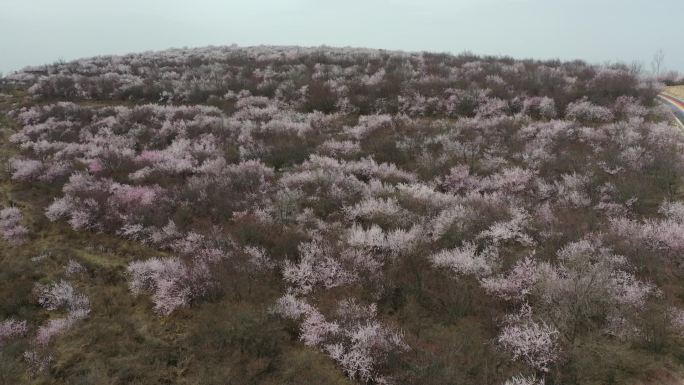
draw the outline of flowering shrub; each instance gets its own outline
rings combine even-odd
[[[21,223],[23,219],[23,215],[19,209],[15,207],[11,207],[0,210],[0,233],[5,240],[12,245],[19,245],[25,242],[29,232],[27,228],[23,225]]]
[[[532,377],[518,376],[514,376],[507,380],[504,384],[505,385],[544,385],[545,382],[536,378]]]
[[[73,324],[73,320],[69,318],[58,318],[56,319],[52,319],[38,329],[36,337],[36,342],[41,345],[48,345],[51,340],[55,337],[67,331]]]
[[[605,123],[613,120],[613,115],[609,108],[596,105],[587,100],[582,100],[569,104],[566,110],[566,115],[569,119],[576,120],[586,123]]]
[[[430,258],[435,266],[449,268],[458,274],[470,274],[478,276],[486,276],[492,273],[492,264],[495,263],[498,256],[496,249],[488,249],[478,253],[474,244],[470,243],[466,243],[463,247],[450,250],[444,250],[431,256]]]
[[[36,292],[38,298],[38,302],[44,309],[52,311],[67,310],[67,317],[54,318],[50,319],[36,330],[35,342],[40,346],[46,347],[56,337],[64,333],[75,325],[80,321],[89,317],[91,310],[90,301],[86,296],[76,291],[71,284],[63,280],[45,285],[36,284],[34,291]],[[31,352],[27,351],[25,357],[34,371],[43,371],[49,366],[52,359],[49,354],[42,356],[35,351]]]
[[[506,300],[522,300],[529,294],[534,284],[537,282],[542,271],[547,270],[547,266],[542,263],[538,263],[534,260],[528,257],[518,262],[506,276],[486,278],[482,281],[483,287],[488,291]]]
[[[660,212],[666,217],[663,219],[652,219],[641,222],[625,218],[613,218],[611,221],[611,230],[622,237],[624,241],[630,244],[634,244],[638,243],[652,249],[674,254],[684,249],[684,236],[681,230],[684,229],[684,219],[681,212],[681,203],[664,202],[660,207]]]
[[[532,117],[536,117],[548,119],[552,119],[556,117],[557,113],[555,104],[554,100],[548,97],[531,97],[525,99],[523,103],[523,107],[522,112]]]
[[[378,372],[378,367],[382,365],[388,353],[394,350],[405,350],[409,347],[404,343],[400,334],[384,326],[376,320],[377,314],[377,307],[373,304],[364,307],[353,300],[345,300],[340,302],[336,313],[337,321],[330,322],[315,308],[297,299],[290,294],[280,299],[274,310],[283,316],[296,319],[303,318],[300,328],[300,338],[306,345],[318,347],[325,351],[330,357],[338,363],[349,377],[353,379],[358,379],[364,382],[375,381],[381,383],[389,379]]]
[[[67,282],[62,280],[58,282],[47,285],[37,285],[36,290],[38,294],[38,301],[40,305],[48,310],[56,310],[64,308],[68,309],[69,313],[77,318],[82,318],[90,313],[90,305],[88,299],[83,294],[78,294],[72,286]]]
[[[168,314],[177,308],[188,305],[192,297],[192,292],[188,282],[190,272],[180,259],[176,258],[152,258],[147,260],[132,262],[128,267],[128,271],[131,276],[130,285],[131,290],[135,295],[145,291],[151,292],[156,311],[162,314]]]
[[[549,371],[549,367],[556,359],[556,342],[558,331],[551,327],[545,324],[539,324],[532,321],[523,324],[506,326],[498,337],[498,341],[505,349],[510,350],[514,358],[524,360],[527,364],[536,369],[545,372]]]
[[[4,341],[11,339],[11,338],[24,336],[28,330],[26,321],[17,321],[13,319],[7,319],[4,321],[0,322],[0,347],[2,347]]]
[[[77,275],[82,273],[86,270],[84,266],[72,259],[71,258],[65,268],[65,274],[68,276],[73,275]]]
[[[285,281],[294,286],[295,290],[302,293],[308,293],[318,284],[322,285],[326,288],[330,288],[343,285],[352,282],[355,278],[353,273],[346,271],[342,265],[330,255],[331,251],[327,249],[318,242],[313,242],[299,245],[300,260],[298,264],[287,262],[283,270],[283,277]]]
[[[51,354],[43,355],[36,351],[26,351],[23,355],[24,359],[28,366],[31,373],[35,374],[44,372],[48,370],[52,361],[55,359]]]

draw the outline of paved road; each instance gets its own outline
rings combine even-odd
[[[683,100],[667,93],[663,93],[658,96],[665,104],[670,106],[673,110],[673,113],[679,124],[684,129],[684,100]]]

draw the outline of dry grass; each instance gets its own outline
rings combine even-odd
[[[680,98],[684,99],[684,85],[677,85],[679,86],[675,86],[667,87],[665,91],[665,92],[677,97]]]
[[[657,370],[648,374],[649,379],[644,380],[635,382],[634,384],[637,385],[684,385],[684,380],[681,373],[677,373],[666,370]]]

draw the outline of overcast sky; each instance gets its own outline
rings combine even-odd
[[[461,52],[466,50],[479,54],[505,55],[520,58],[540,58],[583,59],[597,64],[609,61],[640,62],[648,69],[654,53],[659,49],[665,51],[665,67],[684,72],[684,49],[682,45],[684,0],[325,0],[5,0],[0,0],[0,72],[7,73],[27,65],[35,65],[103,54],[117,54],[174,47],[217,45],[256,45],[263,44],[352,46],[420,51]]]

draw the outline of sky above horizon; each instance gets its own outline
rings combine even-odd
[[[684,49],[679,48],[682,40],[684,4],[681,0],[349,0],[342,1],[312,0],[121,0],[113,1],[91,0],[0,0],[0,73],[8,73],[28,65],[37,65],[98,55],[115,54],[180,47],[238,44],[242,46],[257,45],[347,46],[456,53],[467,51],[477,54],[510,56],[517,58],[584,60],[592,63],[619,62],[629,63],[640,62],[647,72],[655,52],[662,49],[665,54],[664,68],[684,72]]]

